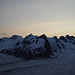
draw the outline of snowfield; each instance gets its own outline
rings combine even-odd
[[[64,54],[58,54],[60,55],[56,58],[52,58],[44,59],[40,58],[40,59],[29,60],[27,61],[23,59],[12,56],[1,54],[0,55],[0,75],[75,75],[75,50],[66,50],[62,53]]]

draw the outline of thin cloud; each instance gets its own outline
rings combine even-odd
[[[8,35],[6,33],[2,33],[2,35]]]

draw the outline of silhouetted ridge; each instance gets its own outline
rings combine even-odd
[[[63,42],[67,42],[66,38],[64,36],[60,36],[59,39],[65,41]]]
[[[31,59],[39,57],[53,57],[51,56],[55,57],[55,54],[62,53],[63,53],[63,51],[69,47],[74,47],[75,43],[75,37],[73,36],[66,35],[64,38],[64,36],[60,36],[58,40],[57,36],[55,36],[51,38],[49,38],[44,34],[40,36],[35,36],[31,34],[29,35],[28,35],[24,38],[20,37],[22,36],[14,35],[10,37],[5,38],[7,37],[1,38],[0,39],[0,53],[2,53],[12,55],[19,57],[22,57],[26,59]],[[72,49],[74,48],[69,48]]]
[[[75,37],[73,36],[66,35],[65,37],[70,40],[71,40],[75,39]]]

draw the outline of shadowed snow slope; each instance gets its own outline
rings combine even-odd
[[[38,36],[34,36],[31,34],[29,35],[24,38],[23,38],[20,36],[15,35],[11,37],[7,38],[1,38],[0,41],[0,53],[4,53],[2,54],[0,54],[0,75],[75,75],[75,37],[73,36],[66,35],[65,37],[63,36],[62,35],[59,39],[55,36],[51,38],[46,37],[46,35],[42,34],[44,35]],[[26,59],[31,59],[33,60],[28,60],[28,62]],[[20,58],[18,58],[19,56]],[[21,58],[22,56],[23,58]],[[23,59],[24,57],[25,59]],[[16,56],[18,57],[15,57]],[[43,57],[45,58],[42,58]]]
[[[27,59],[31,59],[39,57],[47,57],[45,58],[49,57],[53,57],[51,56],[56,57],[58,54],[58,57],[60,53],[61,54],[66,50],[70,49],[71,50],[75,50],[75,37],[73,36],[66,35],[64,38],[64,36],[60,36],[59,39],[55,36],[51,38],[49,38],[44,34],[40,36],[35,36],[31,34],[29,35],[24,38],[20,37],[22,36],[14,35],[11,37],[5,38],[7,37],[1,38],[0,39],[0,53],[6,54],[9,55],[13,55],[18,57],[22,57]]]
[[[39,74],[44,75],[75,75],[75,51],[71,50],[73,51],[69,50],[65,50],[67,51],[64,51],[64,53],[59,55],[59,57],[52,59],[47,58],[49,59],[40,59],[36,60],[38,59],[26,61],[18,58],[16,58],[12,56],[6,55],[0,55],[0,60],[1,58],[0,63],[0,75],[41,75]],[[5,62],[4,64],[2,61],[2,57]]]

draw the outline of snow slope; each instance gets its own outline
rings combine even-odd
[[[75,75],[75,51],[74,50],[70,51],[72,50],[67,50],[63,52],[65,53],[61,55],[61,53],[59,57],[52,59],[54,58],[50,59],[52,58],[44,59],[39,59],[31,60],[27,61],[18,59],[19,61],[18,63],[17,61],[17,57],[15,62],[15,59],[14,61],[15,63],[12,62],[12,63],[1,65],[2,64],[4,63],[0,62],[0,71],[0,75]],[[6,61],[8,61],[4,59],[7,59],[7,56],[2,56],[6,58],[3,59]],[[12,59],[14,59],[13,57]]]
[[[75,75],[75,37],[67,35],[68,36],[62,37],[59,39],[57,37],[47,38],[46,36],[46,38],[50,44],[55,57],[43,58],[37,58],[30,60],[28,60],[28,61],[22,58],[18,58],[10,55],[0,54],[0,75]],[[23,39],[22,38],[20,45],[23,47],[21,48],[20,49],[20,50],[24,51],[25,48],[28,49],[26,50],[31,52],[31,50],[33,54],[35,50],[36,52],[37,50],[37,48],[41,50],[41,49],[45,49],[45,44],[43,43],[47,42],[42,38],[36,38],[39,36],[28,35],[30,36],[28,36]],[[16,48],[18,47],[17,51],[18,49],[19,51],[19,47],[20,46],[16,46],[14,45],[17,41],[13,44],[12,44],[9,42],[11,45],[8,45],[7,48],[7,50],[10,46],[12,49],[12,46]],[[5,47],[6,49],[5,45],[0,44],[1,47],[0,48],[2,49],[4,45],[4,49]],[[15,37],[12,37],[12,39],[15,39]],[[5,39],[2,39],[1,42],[2,44],[2,41]]]
[[[22,47],[21,41],[22,43],[23,39],[22,37],[17,35],[14,35],[10,37],[5,37],[0,39],[0,51],[6,49],[12,49],[16,47],[15,45],[19,40],[20,44],[19,47]]]
[[[0,54],[0,66],[6,64],[11,63],[17,61],[21,61],[23,59],[19,58],[18,58],[14,56],[10,55]]]

